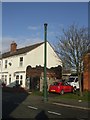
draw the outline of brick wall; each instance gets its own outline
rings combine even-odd
[[[87,53],[84,58],[84,69],[83,78],[84,76],[83,83],[83,89],[86,90],[90,91],[90,53]]]
[[[42,72],[44,72],[44,68],[40,66],[37,66],[33,68],[29,66],[28,65],[26,72],[27,77],[35,77],[36,76],[40,77]],[[47,77],[56,77],[57,79],[61,79],[62,75],[62,67],[60,66],[56,67],[55,67],[48,69],[47,67]]]
[[[40,87],[40,91],[43,91],[43,87],[44,75],[44,68],[40,66],[33,67],[33,68],[30,66],[28,66],[26,70],[26,77],[28,78],[32,77],[30,78],[35,78],[35,77],[39,78],[40,82],[40,86],[38,87]],[[47,72],[46,77],[47,75],[47,80],[48,90],[50,85],[50,84],[54,82],[52,81],[55,81],[57,79],[61,79],[62,77],[62,67],[60,66],[56,67],[53,67],[49,69],[47,67]]]

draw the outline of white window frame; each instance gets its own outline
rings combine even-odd
[[[5,68],[7,68],[8,60],[5,60]]]
[[[23,61],[24,61],[23,57],[20,57],[19,60],[19,66],[22,67],[23,65]],[[22,59],[22,60],[21,61],[21,59]]]

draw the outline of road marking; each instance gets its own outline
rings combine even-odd
[[[48,113],[58,115],[60,116],[61,114],[56,112],[50,111],[48,111]]]
[[[86,110],[90,110],[90,108],[83,107],[70,105],[58,103],[54,103],[52,104],[63,106],[67,107],[71,107],[74,108],[72,107],[77,108]]]
[[[35,110],[39,109],[37,108],[32,106],[29,106],[27,107]]]

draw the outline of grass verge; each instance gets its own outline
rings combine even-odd
[[[90,102],[90,92],[86,91],[83,92],[83,96],[80,96],[79,91],[75,92],[77,93],[67,93],[63,95],[57,96],[56,95],[55,99],[69,99],[80,100],[88,102]]]
[[[59,94],[54,95],[54,99],[69,99],[80,100],[88,102],[90,102],[90,92],[86,91],[83,92],[83,96],[82,97],[79,95],[79,91],[78,91],[74,93],[66,93],[63,95],[57,95]],[[32,94],[33,95],[43,96],[43,93],[38,91],[33,91]],[[50,96],[50,94],[56,94],[54,93],[48,93],[49,98]]]

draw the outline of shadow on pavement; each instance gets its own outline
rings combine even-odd
[[[44,110],[42,110],[35,118],[35,120],[48,120],[48,116],[46,115]]]
[[[23,90],[19,90],[15,91],[14,88],[12,91],[11,88],[9,92],[8,90],[6,91],[7,90],[2,90],[2,120],[5,119],[7,119],[12,118],[10,114],[25,100],[27,98],[28,94],[25,90],[21,91]]]

